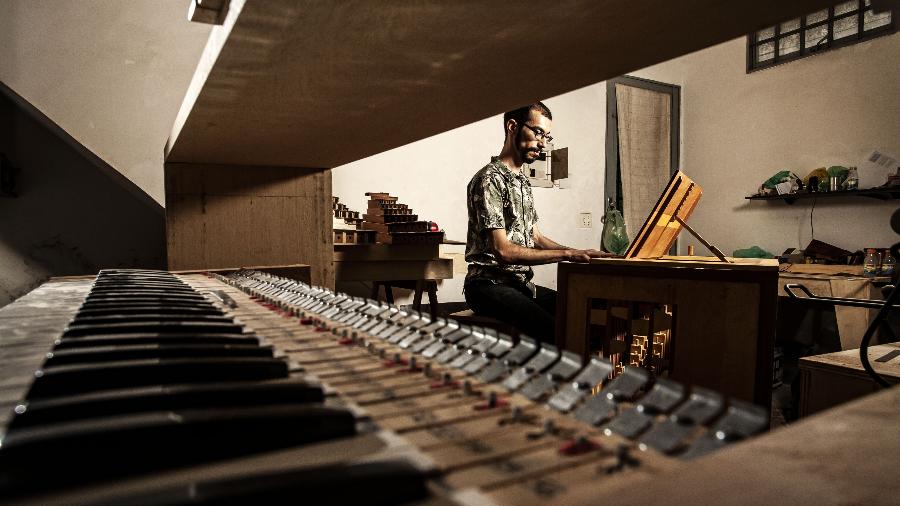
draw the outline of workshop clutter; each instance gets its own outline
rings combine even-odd
[[[858,168],[854,166],[847,167],[838,165],[826,167],[819,167],[808,172],[805,177],[799,177],[794,171],[788,170],[778,171],[759,186],[755,195],[762,196],[789,195],[803,193],[816,193],[849,192],[860,190],[860,176]],[[896,173],[889,173],[884,184],[866,189],[889,189],[900,188],[900,168],[897,168]]]
[[[437,224],[431,221],[418,220],[418,217],[408,205],[400,203],[398,197],[382,192],[367,192],[366,194],[369,198],[367,211],[363,216],[362,229],[376,232],[376,242],[388,244],[441,244],[444,239],[444,233]]]
[[[359,212],[350,210],[347,205],[340,202],[338,197],[332,196],[333,225],[333,242],[336,244],[370,244],[375,242],[376,232],[367,230],[360,230],[359,225],[364,221]]]

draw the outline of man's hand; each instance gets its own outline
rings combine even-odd
[[[589,249],[584,251],[592,258],[621,258],[624,256],[602,251],[593,249]]]
[[[587,250],[567,249],[569,250],[563,250],[565,254],[565,260],[567,261],[579,263],[587,263],[590,261],[591,257]]]
[[[566,254],[566,261],[581,263],[589,263],[591,258],[612,258],[621,257],[621,256],[593,249],[587,249],[583,250],[575,249],[565,250]]]

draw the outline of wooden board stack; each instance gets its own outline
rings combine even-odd
[[[390,244],[440,244],[443,240],[444,232],[431,230],[433,223],[429,221],[419,221],[417,216],[409,206],[398,202],[398,198],[383,192],[367,192],[366,195],[370,197],[367,213],[363,215],[362,229],[377,231],[376,242]]]
[[[361,230],[359,228],[363,221],[359,212],[350,210],[346,204],[340,203],[338,197],[332,196],[333,226],[334,235],[333,242],[336,244],[370,244],[375,242],[375,232],[367,230]]]

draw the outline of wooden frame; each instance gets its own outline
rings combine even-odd
[[[618,209],[622,209],[620,198],[619,178],[617,176],[619,169],[618,130],[618,110],[615,85],[620,84],[665,93],[671,95],[670,142],[670,174],[674,175],[680,168],[680,87],[675,85],[626,75],[607,80],[606,147],[605,151],[606,156],[605,193],[607,203],[611,199],[616,205]]]
[[[676,171],[671,178],[651,212],[629,246],[625,253],[625,258],[658,258],[666,254],[674,244],[677,237],[699,201],[703,189],[681,171]]]

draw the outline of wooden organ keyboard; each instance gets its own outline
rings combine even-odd
[[[0,422],[0,496],[25,503],[217,502],[297,497],[336,504],[392,504],[410,502],[481,504],[550,503],[595,503],[598,497],[651,479],[688,461],[767,429],[768,411],[701,388],[690,388],[631,367],[611,380],[612,364],[598,356],[585,365],[579,356],[524,337],[517,343],[506,335],[339,293],[257,271],[242,271],[230,276],[178,275],[156,271],[104,270],[92,281],[53,281],[0,311],[0,353],[14,368],[4,368],[0,401],[5,407]],[[51,293],[60,294],[55,303],[37,302]]]

